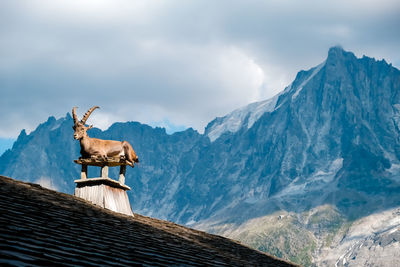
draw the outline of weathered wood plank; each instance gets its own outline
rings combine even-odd
[[[118,188],[114,188],[106,185],[104,185],[104,208],[110,209],[110,210],[128,215],[133,215],[128,197],[126,191],[124,191]]]
[[[111,157],[103,158],[93,157],[95,158],[90,158],[74,160],[75,163],[78,164],[82,165],[99,166],[99,167],[106,166],[114,167],[117,166],[129,165],[125,159],[126,158],[115,157]]]
[[[117,181],[109,178],[105,178],[97,177],[98,178],[93,178],[76,180],[74,181],[77,185],[77,187],[79,187],[103,184],[109,185],[114,187],[123,189],[124,190],[131,190],[131,189],[128,185],[124,184],[121,184]]]
[[[82,198],[91,202],[96,205],[98,205],[104,208],[104,188],[103,190],[104,185],[97,185],[95,186],[91,186],[77,187],[75,190],[75,196]]]
[[[104,184],[94,184],[76,187],[75,192],[75,196],[82,198],[93,203],[94,204],[107,209],[124,214],[133,216],[128,197],[126,191],[123,189]]]

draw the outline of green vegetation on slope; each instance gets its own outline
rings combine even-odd
[[[328,205],[324,205],[299,214],[292,212],[281,211],[270,215],[250,220],[240,225],[228,224],[223,224],[215,225],[207,230],[239,241],[249,246],[276,256],[304,266],[315,266],[313,255],[320,249],[324,247],[329,247],[339,236],[343,236],[351,225],[335,207]]]

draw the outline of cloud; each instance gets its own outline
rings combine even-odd
[[[102,106],[93,115],[93,125],[104,128],[115,121],[138,121],[151,124],[157,122],[190,127],[202,131],[206,124],[216,116],[222,116],[238,107],[273,96],[291,82],[297,71],[315,66],[323,61],[330,46],[338,44],[360,56],[364,54],[385,59],[392,63],[400,62],[399,48],[400,5],[399,1],[343,1],[293,1],[289,0],[277,1],[124,1],[87,0],[77,1],[9,1],[0,2],[0,88],[1,92],[0,105],[1,137],[15,137],[22,128],[32,129],[50,115],[63,116],[74,106],[79,106],[81,112],[93,105]]]
[[[41,186],[52,190],[59,191],[59,189],[53,182],[49,177],[41,176],[43,177],[41,177],[34,181],[34,183],[41,185]]]

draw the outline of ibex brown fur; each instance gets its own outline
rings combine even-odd
[[[88,118],[91,114],[99,106],[94,106],[87,111],[83,117],[81,121],[78,120],[75,109],[77,108],[73,106],[72,112],[74,123],[73,130],[74,128],[74,138],[80,141],[81,151],[80,151],[82,158],[99,157],[124,157],[127,163],[132,167],[134,167],[134,162],[140,162],[135,152],[132,147],[127,141],[123,141],[105,140],[94,138],[90,138],[87,133],[87,130],[91,129],[93,126],[91,125],[87,127],[85,124]]]

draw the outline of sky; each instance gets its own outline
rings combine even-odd
[[[51,116],[62,117],[75,106],[79,107],[78,112],[79,117],[91,106],[97,105],[102,108],[95,111],[88,122],[103,129],[118,121],[137,121],[154,126],[161,126],[172,132],[192,127],[202,133],[206,124],[218,116],[223,116],[235,109],[253,102],[269,98],[283,90],[294,79],[297,72],[317,65],[324,60],[330,47],[338,45],[360,57],[364,55],[384,60],[400,68],[400,0],[309,0],[221,1],[106,0],[55,1],[51,0],[2,0],[0,7],[0,154],[24,128],[28,133]]]

